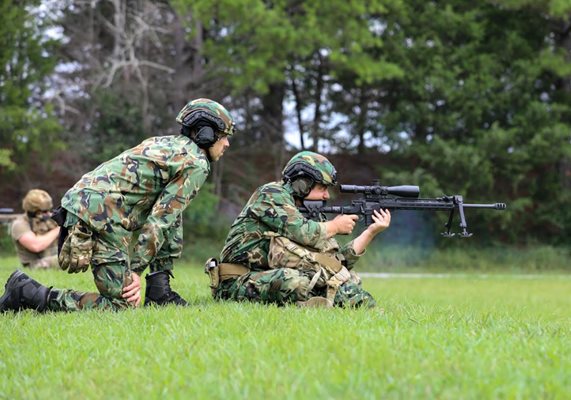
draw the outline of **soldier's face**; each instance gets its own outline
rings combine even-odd
[[[35,213],[35,217],[43,221],[47,221],[51,216],[52,213],[51,210],[40,210]]]
[[[222,156],[224,152],[230,145],[229,140],[227,136],[222,136],[215,142],[213,146],[212,146],[208,149],[211,161],[218,161]]]
[[[328,187],[322,184],[318,183],[316,183],[310,192],[305,198],[305,200],[328,200],[330,197],[328,189]]]

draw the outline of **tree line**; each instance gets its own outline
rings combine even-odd
[[[347,2],[322,0],[122,0],[0,1],[0,56],[4,67],[0,72],[0,185],[2,205],[17,207],[20,198],[30,187],[43,187],[58,197],[86,171],[149,136],[178,133],[173,117],[189,98],[210,97],[224,104],[236,118],[239,131],[223,161],[215,166],[206,207],[217,207],[231,215],[243,204],[257,184],[278,178],[283,165],[294,151],[305,149],[326,153],[339,168],[341,181],[364,184],[377,177],[386,185],[418,184],[424,197],[459,193],[478,202],[508,202],[506,213],[483,213],[471,221],[477,231],[490,233],[501,242],[567,244],[571,228],[571,38],[571,4],[565,0],[492,0],[488,1],[356,0]]]

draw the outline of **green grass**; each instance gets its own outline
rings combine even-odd
[[[377,242],[373,242],[358,264],[360,270],[370,272],[428,272],[463,273],[467,272],[500,274],[509,273],[533,274],[537,273],[564,274],[571,274],[571,247],[556,247],[545,245],[520,248],[514,246],[488,247],[473,246],[469,241],[457,239],[449,247],[439,248],[432,247],[387,245]],[[185,245],[184,257],[187,262],[194,264],[201,264],[210,257],[218,257],[224,241],[199,239],[191,241]]]
[[[312,309],[215,302],[210,299],[206,276],[197,268],[179,264],[172,286],[193,304],[187,308],[140,309],[123,312],[45,313],[26,312],[0,315],[0,398],[17,399],[73,398],[102,399],[164,399],[243,399],[368,399],[391,398],[485,399],[492,398],[523,399],[571,399],[571,276],[552,276],[524,279],[520,276],[458,276],[442,279],[366,279],[363,284],[378,300],[380,307],[374,310]],[[94,287],[89,273],[73,275],[58,271],[32,271],[31,275],[44,284],[90,291]],[[5,281],[16,263],[14,258],[2,258],[0,262],[0,281]]]
[[[485,273],[535,273],[539,272],[558,273],[571,273],[571,248],[555,247],[545,245],[522,248],[504,246],[500,247],[483,247],[472,246],[463,242],[455,242],[452,247],[442,248],[387,246],[375,243],[367,251],[359,263],[359,268],[372,272],[424,272],[428,271],[453,273],[467,271]]]

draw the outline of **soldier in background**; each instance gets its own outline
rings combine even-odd
[[[182,249],[182,213],[197,194],[210,172],[210,163],[218,160],[229,146],[229,138],[234,132],[233,118],[223,106],[209,99],[198,99],[190,102],[181,110],[176,119],[182,126],[180,135],[152,137],[99,166],[82,177],[64,196],[61,203],[62,211],[56,216],[62,225],[59,258],[60,266],[70,272],[84,272],[91,266],[98,293],[87,293],[71,290],[47,288],[20,271],[14,272],[7,281],[4,294],[0,299],[0,311],[26,309],[68,311],[92,309],[108,309],[117,310],[140,305],[140,276],[148,266],[151,273],[146,276],[145,305],[184,305],[188,303],[170,288],[174,258],[180,257]],[[130,258],[129,253],[134,231],[139,233]]]
[[[304,200],[329,200],[329,189],[337,184],[335,167],[323,156],[306,150],[294,155],[282,172],[283,181],[265,184],[256,190],[232,225],[221,254],[221,264],[212,259],[208,261],[206,267],[211,279],[211,286],[214,298],[242,301],[251,301],[277,304],[296,303],[302,306],[375,306],[375,299],[361,287],[361,280],[352,268],[374,237],[390,225],[390,211],[374,212],[373,221],[357,238],[342,246],[333,237],[339,234],[351,234],[358,216],[354,215],[340,215],[328,222],[323,216],[319,222],[305,218],[298,209]]]
[[[11,236],[14,241],[19,258],[22,265],[33,269],[38,268],[58,268],[57,249],[57,239],[60,233],[60,229],[56,222],[51,218],[53,210],[53,202],[51,197],[46,191],[38,189],[32,189],[27,193],[22,202],[22,207],[25,213],[15,219],[12,223],[10,230]]]

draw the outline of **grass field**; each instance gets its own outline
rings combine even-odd
[[[68,314],[26,312],[0,315],[0,398],[12,399],[81,398],[91,399],[188,398],[211,399],[368,399],[391,398],[485,399],[492,398],[523,399],[571,399],[571,275],[554,275],[532,278],[519,275],[475,276],[416,279],[364,279],[364,285],[378,300],[380,307],[373,310],[318,309],[280,308],[253,304],[215,303],[210,299],[206,276],[197,268],[181,264],[175,271],[174,288],[193,304],[189,308],[140,309],[123,312],[91,312]],[[93,287],[90,274],[69,275],[59,271],[34,271],[30,274],[44,284],[90,291]],[[15,258],[1,258],[0,279],[4,283],[16,264]]]

